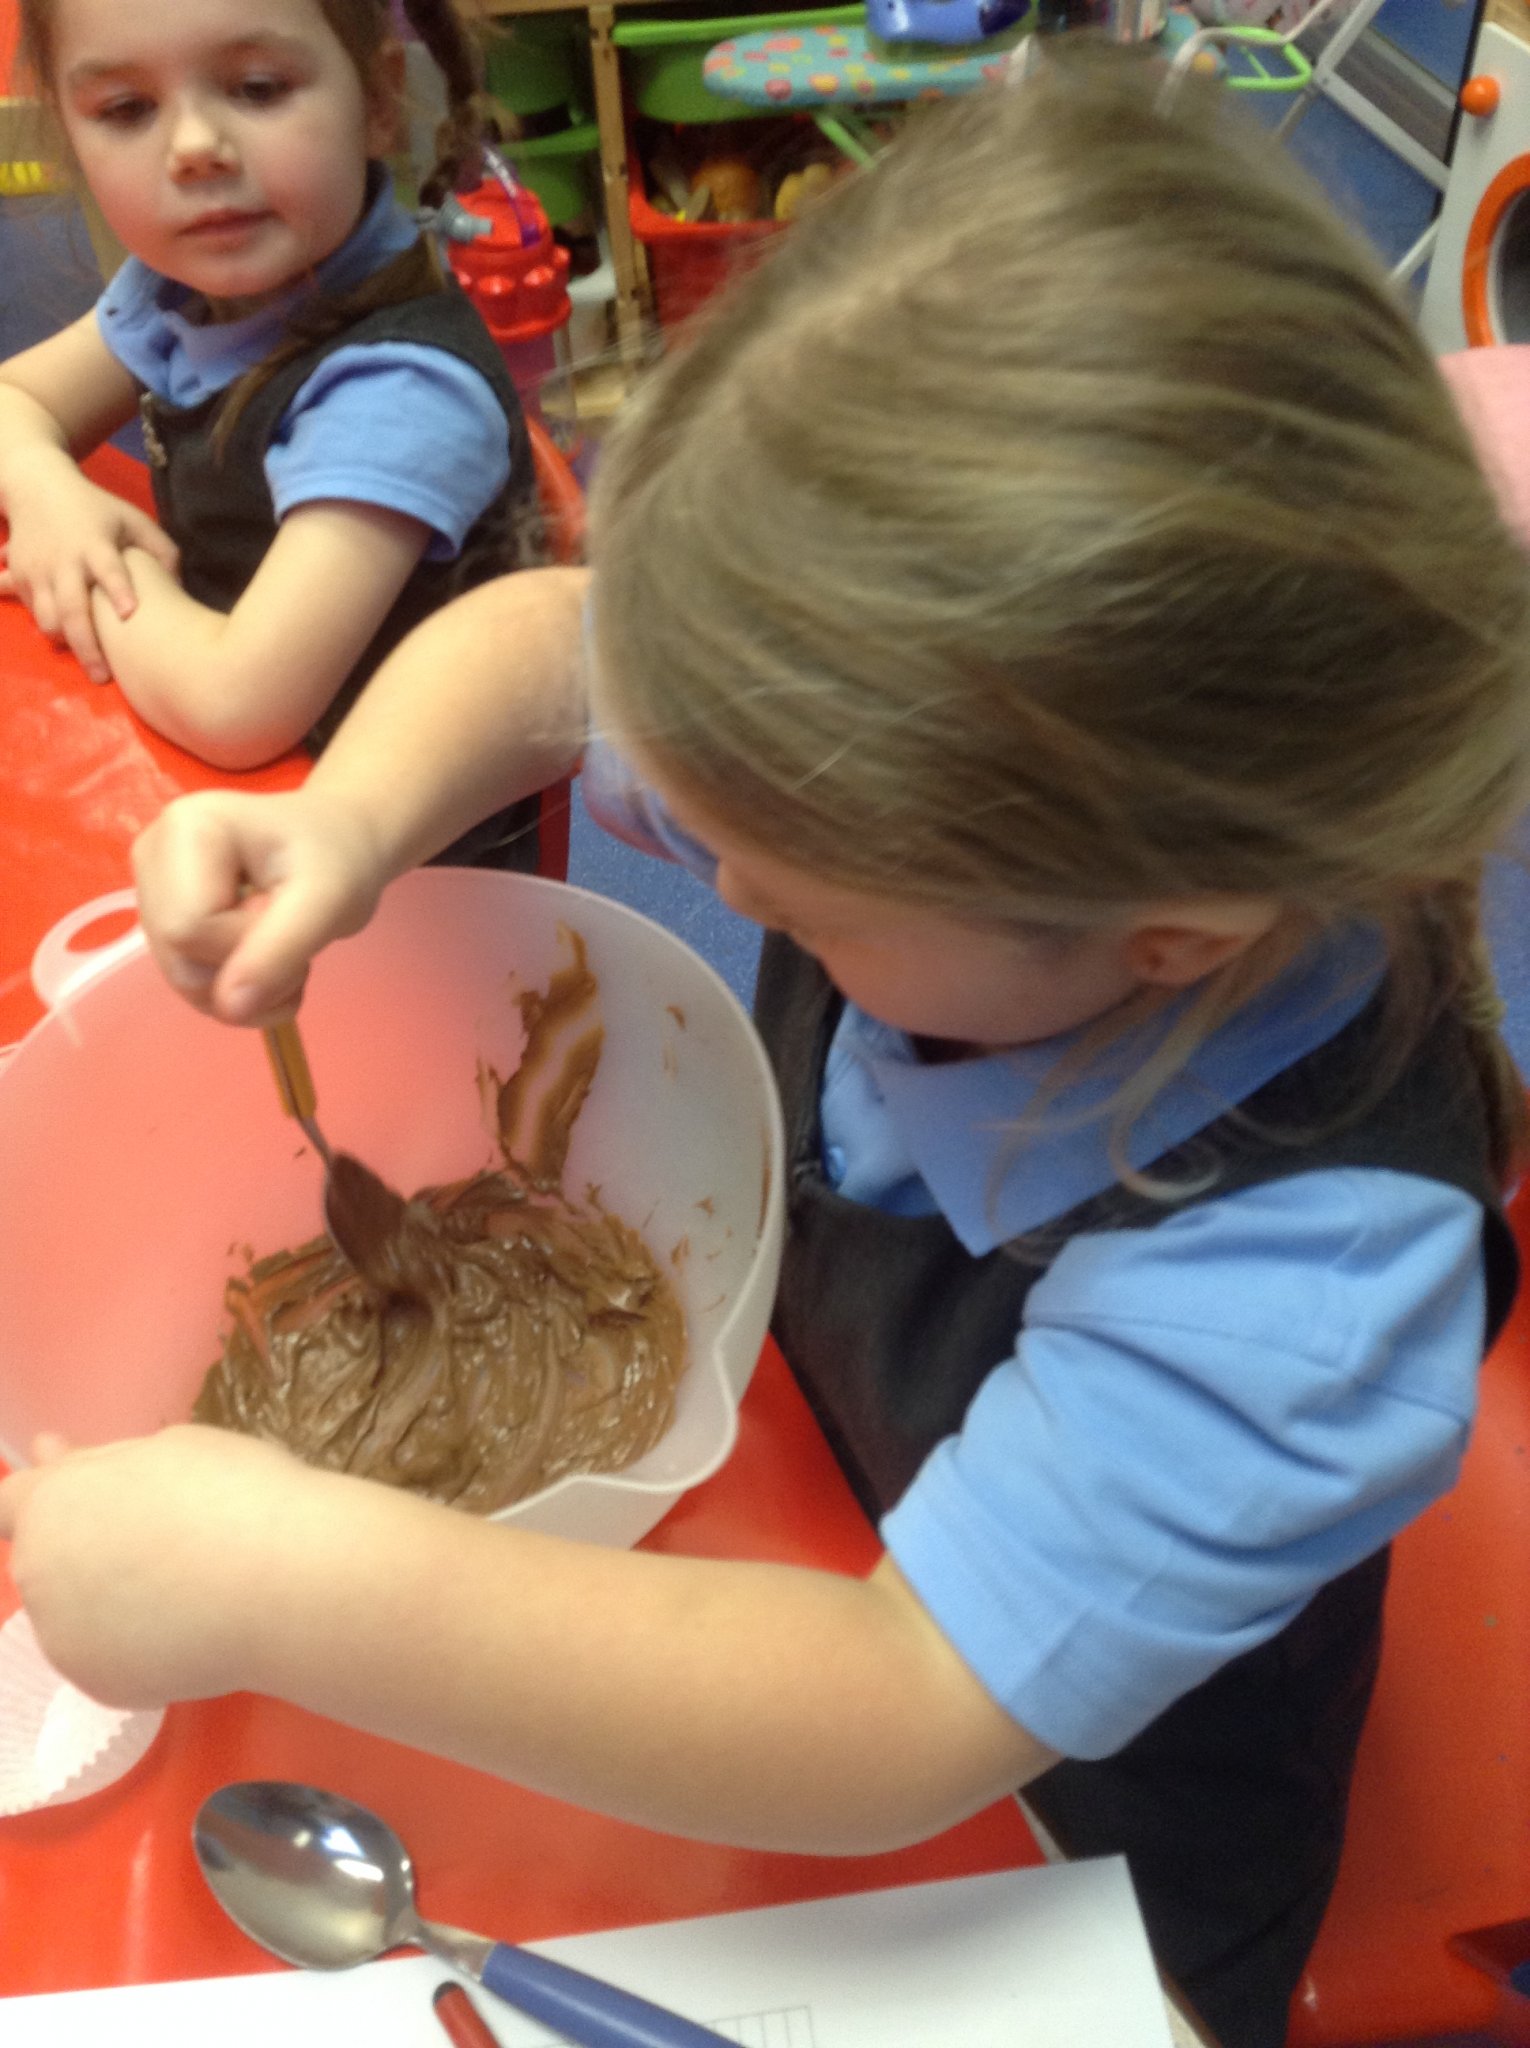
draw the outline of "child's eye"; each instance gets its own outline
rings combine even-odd
[[[131,129],[143,124],[153,114],[153,103],[143,95],[123,94],[99,104],[91,110],[89,119],[110,128]]]
[[[286,98],[292,90],[290,81],[270,74],[251,74],[240,80],[234,85],[232,96],[246,104],[262,108],[276,105]]]

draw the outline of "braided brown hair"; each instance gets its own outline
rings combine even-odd
[[[427,207],[437,207],[452,191],[471,189],[482,177],[481,145],[486,134],[495,132],[494,108],[483,89],[483,59],[478,38],[458,0],[401,0],[402,12],[440,72],[446,88],[447,113],[435,136],[436,160],[420,184],[420,202]],[[377,60],[391,30],[388,0],[315,0],[326,21],[347,52],[364,81],[371,83],[377,77]]]
[[[435,137],[437,162],[421,187],[422,204],[437,207],[450,192],[471,189],[481,178],[483,138],[497,132],[496,109],[485,91],[481,44],[455,0],[402,0],[403,11],[445,80],[448,112]]]

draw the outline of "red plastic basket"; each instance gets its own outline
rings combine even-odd
[[[768,220],[733,223],[709,221],[682,223],[662,213],[649,203],[642,166],[628,125],[629,214],[633,235],[647,250],[655,313],[661,327],[672,328],[684,322],[733,276],[750,265],[785,223]]]

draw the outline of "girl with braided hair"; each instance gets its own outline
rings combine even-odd
[[[496,347],[415,220],[398,202],[380,160],[392,146],[401,108],[404,57],[384,0],[168,0],[147,10],[103,0],[24,0],[23,26],[28,63],[86,183],[130,256],[86,318],[0,366],[0,502],[11,528],[3,583],[101,681],[113,675],[148,724],[211,762],[235,770],[328,738],[373,667],[410,627],[450,595],[505,568],[531,472],[523,419]],[[488,124],[475,43],[451,0],[406,0],[406,14],[445,78],[449,109],[421,198],[429,206],[478,178],[478,140]],[[75,461],[142,408],[160,523],[92,486]]]

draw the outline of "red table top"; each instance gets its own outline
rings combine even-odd
[[[307,758],[295,752],[266,767],[237,775],[214,769],[154,733],[135,716],[115,686],[91,684],[71,654],[50,647],[19,602],[0,598],[0,889],[0,1047],[18,1040],[42,1014],[29,982],[30,955],[38,940],[64,914],[94,897],[130,885],[129,850],[133,839],[172,796],[228,783],[253,790],[292,788],[306,774]],[[147,474],[143,466],[107,447],[86,464],[95,480],[148,507]]]
[[[0,1822],[0,1996],[254,1970],[269,1960],[228,1922],[196,1875],[189,1827],[199,1802],[222,1782],[276,1776],[321,1784],[381,1810],[411,1847],[426,1915],[522,1941],[1032,1864],[1040,1855],[1011,1800],[916,1848],[856,1860],[803,1857],[713,1848],[614,1822],[258,1697],[243,1696],[173,1708],[153,1749],[125,1780],[85,1801]],[[173,794],[231,779],[251,788],[293,787],[305,769],[295,756],[248,776],[226,778],[147,731],[114,687],[90,685],[71,657],[47,648],[19,604],[0,603],[0,1045],[20,1037],[40,1013],[26,974],[32,949],[47,927],[80,902],[127,883],[130,840]],[[778,1353],[768,1345],[741,1411],[739,1446],[724,1470],[677,1504],[644,1547],[695,1555],[768,1559],[860,1574],[873,1564],[879,1549]],[[140,496],[142,471],[108,451],[92,468],[98,479]],[[0,1617],[16,1605],[14,1592],[0,1575]]]

